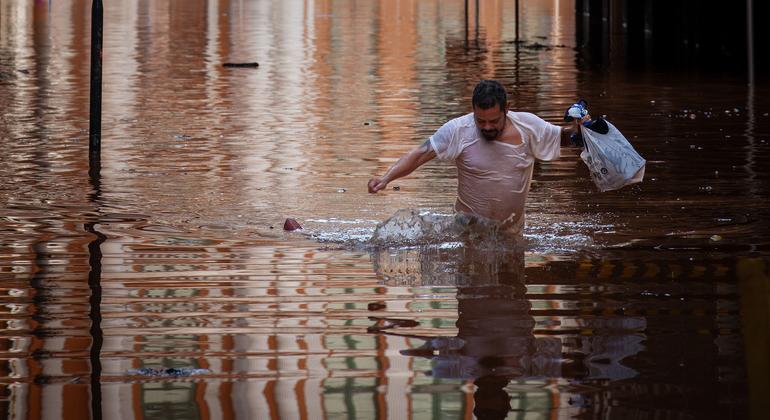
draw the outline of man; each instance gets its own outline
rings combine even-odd
[[[531,113],[510,111],[505,90],[499,82],[491,80],[481,80],[474,89],[472,100],[473,113],[448,121],[433,136],[398,160],[382,177],[373,177],[368,184],[369,193],[375,193],[385,188],[391,181],[406,176],[422,165],[436,157],[445,161],[454,161],[458,171],[458,185],[455,211],[480,216],[498,222],[501,228],[512,234],[519,234],[523,231],[525,202],[530,186],[535,159],[549,161],[560,157],[560,144],[569,144],[569,136],[576,131],[580,120],[575,120],[571,126],[563,128],[549,123]]]

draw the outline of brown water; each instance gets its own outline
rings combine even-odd
[[[90,1],[0,1],[0,308],[0,412],[4,418],[258,418],[473,418],[573,418],[758,418],[767,409],[770,273],[768,213],[770,90],[765,82],[749,88],[741,75],[712,74],[706,69],[662,73],[585,63],[575,51],[572,1],[522,1],[522,44],[514,44],[514,2],[486,1],[466,32],[463,1],[169,1],[129,0],[105,2],[103,145],[101,178],[89,181],[87,152]],[[382,195],[367,195],[365,183],[450,118],[468,112],[470,91],[479,78],[497,78],[512,91],[512,106],[557,122],[575,98],[586,97],[594,114],[606,114],[648,161],[646,182],[617,192],[598,193],[573,148],[559,162],[538,165],[528,207],[526,250],[512,251],[438,243],[428,247],[372,248],[365,245],[376,224],[403,207],[450,213],[456,187],[453,167],[433,162]],[[154,376],[146,369],[202,369],[189,376]],[[300,220],[304,234],[282,232],[284,218]],[[259,61],[259,69],[223,69],[227,62]]]

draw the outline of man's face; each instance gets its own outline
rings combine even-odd
[[[478,107],[474,107],[474,116],[476,124],[482,135],[485,139],[491,141],[497,139],[504,129],[506,116],[508,110],[508,106],[501,110],[497,104],[489,108],[485,109]]]

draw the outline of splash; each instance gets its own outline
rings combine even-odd
[[[377,225],[369,243],[377,247],[390,246],[433,245],[463,243],[471,243],[476,247],[508,248],[521,244],[522,236],[510,233],[500,227],[496,221],[479,216],[463,213],[447,214],[433,213],[426,210],[416,209],[401,209],[391,217]]]
[[[447,214],[425,209],[408,208],[399,210],[386,220],[379,222],[368,219],[305,219],[309,223],[306,229],[298,233],[326,245],[335,244],[343,249],[360,249],[375,250],[389,248],[406,248],[416,247],[440,250],[444,249],[471,248],[499,252],[520,249],[538,253],[572,253],[593,248],[597,245],[593,238],[593,233],[612,233],[614,225],[603,224],[596,220],[564,220],[552,215],[531,214],[523,234],[514,234],[500,226],[497,221],[466,213]]]

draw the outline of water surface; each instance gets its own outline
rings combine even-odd
[[[91,1],[0,1],[0,309],[0,411],[7,418],[89,418],[95,406],[104,418],[467,418],[473,417],[744,418],[758,408],[768,387],[762,343],[767,341],[768,228],[769,91],[765,82],[748,88],[742,75],[693,70],[657,71],[590,65],[576,51],[573,2],[522,1],[522,43],[515,43],[514,2],[482,2],[477,24],[472,12],[466,30],[463,1],[105,1],[103,144],[101,177],[87,177],[89,22]],[[480,78],[498,78],[511,92],[511,105],[557,123],[568,105],[581,97],[623,131],[648,162],[646,182],[616,192],[598,193],[575,149],[566,149],[560,161],[538,164],[530,197],[523,250],[476,248],[448,242],[419,247],[370,247],[365,244],[376,224],[404,207],[451,214],[456,182],[453,166],[433,161],[383,194],[367,195],[365,183],[451,118],[468,112],[471,89]],[[144,369],[201,369],[193,376],[143,375]],[[259,69],[224,69],[227,62],[259,61]],[[303,233],[282,232],[287,216],[301,221]]]

